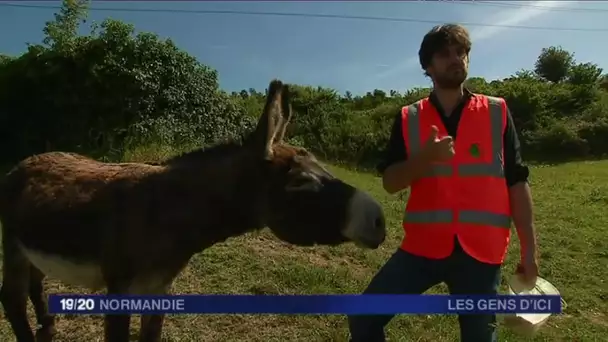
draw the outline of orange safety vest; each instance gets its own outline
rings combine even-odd
[[[435,163],[425,175],[412,183],[403,221],[405,233],[401,248],[413,254],[435,259],[445,258],[450,255],[454,247],[454,236],[458,237],[464,251],[479,261],[492,264],[501,264],[504,260],[510,238],[511,216],[508,192],[504,177],[503,146],[503,136],[507,123],[506,105],[504,99],[475,94],[470,99],[462,114],[454,144],[455,156],[448,163]],[[429,100],[425,98],[413,104],[402,108],[402,119],[403,135],[409,157],[419,153],[430,135],[432,124],[438,128],[438,137],[446,136],[447,132],[438,113]]]

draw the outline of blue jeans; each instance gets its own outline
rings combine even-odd
[[[456,238],[456,243],[453,253],[447,258],[438,260],[425,258],[408,253],[399,248],[374,277],[363,294],[420,294],[437,284],[445,282],[451,294],[496,294],[500,281],[500,265],[493,265],[480,262],[465,253]],[[385,342],[384,328],[395,315],[357,315],[348,317],[349,328],[351,336],[350,342]],[[497,342],[495,325],[496,321],[496,315],[467,315],[458,316],[460,331],[460,338],[462,342]]]

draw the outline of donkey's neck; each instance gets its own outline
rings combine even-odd
[[[169,163],[164,174],[168,188],[167,192],[176,194],[167,205],[175,215],[183,221],[182,226],[190,242],[197,245],[192,247],[201,250],[214,244],[264,227],[266,184],[261,171],[256,168],[240,150],[236,149],[219,157],[206,160],[192,158],[191,160],[183,159],[181,163]]]

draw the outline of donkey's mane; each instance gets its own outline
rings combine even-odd
[[[154,165],[162,165],[164,166],[180,164],[189,164],[193,163],[200,164],[216,158],[231,155],[240,150],[250,138],[250,134],[239,136],[239,137],[228,139],[224,141],[207,147],[203,147],[179,154],[159,162],[149,162],[145,164]]]

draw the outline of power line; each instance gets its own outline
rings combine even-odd
[[[444,2],[447,3],[461,5],[489,6],[499,7],[518,8],[526,8],[537,9],[545,11],[566,12],[576,12],[601,13],[608,12],[608,9],[592,8],[585,8],[563,7],[556,7],[542,6],[529,4],[507,3],[499,3],[491,1],[476,0],[474,1],[454,1]]]
[[[384,17],[366,16],[358,16],[331,14],[318,14],[306,13],[284,12],[266,12],[227,10],[192,10],[170,9],[130,8],[89,8],[90,11],[140,12],[157,13],[208,14],[221,14],[244,15],[272,16],[317,18],[336,19],[366,20],[392,22],[428,23],[435,24],[442,24],[446,21],[405,18]],[[564,31],[597,32],[608,32],[608,28],[598,28],[552,27],[530,26],[510,25],[488,24],[480,23],[460,22],[460,24],[467,26],[498,27],[516,29],[539,30]],[[62,6],[38,5],[22,4],[0,3],[0,6],[35,9],[60,9]]]

